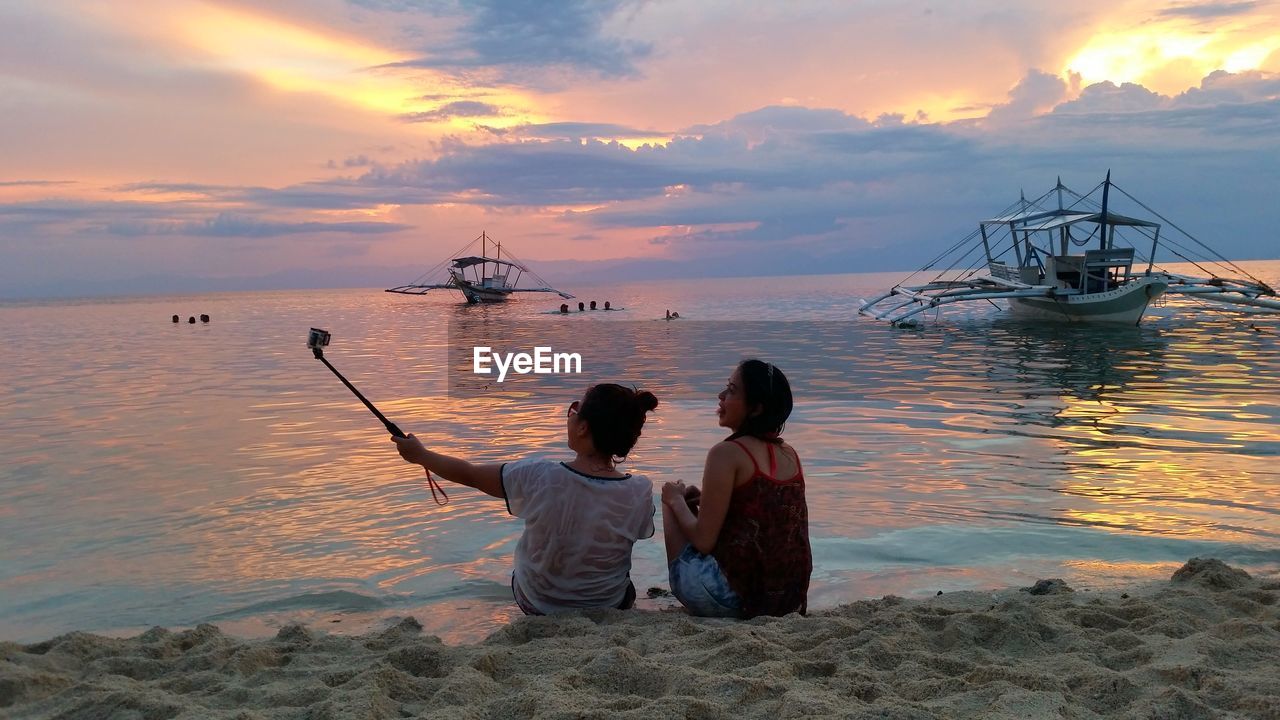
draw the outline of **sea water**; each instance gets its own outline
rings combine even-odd
[[[1280,569],[1280,318],[1218,314],[1177,298],[1155,308],[1140,327],[1045,326],[1015,322],[986,302],[927,316],[921,329],[895,329],[855,315],[859,303],[900,279],[899,273],[831,276],[665,281],[579,288],[566,316],[556,295],[528,295],[502,306],[465,306],[452,294],[411,297],[370,290],[293,291],[3,303],[0,414],[0,639],[32,641],[75,629],[118,634],[208,622],[251,636],[296,620],[342,633],[410,614],[448,641],[477,640],[517,614],[510,597],[511,553],[522,527],[501,501],[445,482],[451,502],[437,506],[420,470],[401,461],[383,428],[304,346],[310,326],[334,334],[325,356],[395,422],[439,451],[485,463],[536,455],[566,459],[564,408],[592,382],[619,381],[656,389],[662,402],[624,468],[660,484],[675,477],[697,484],[707,450],[727,433],[715,424],[716,391],[742,356],[759,353],[791,376],[797,404],[784,436],[800,451],[807,483],[814,562],[811,609],[869,597],[1030,584],[1039,577],[1063,577],[1079,589],[1164,577],[1191,556],[1212,556],[1257,573]],[[455,354],[476,330],[519,344],[538,343],[541,327],[561,344],[588,343],[608,361],[527,391],[461,383]],[[659,513],[658,537],[636,544],[632,574],[644,608],[670,608],[672,600],[645,591],[667,586]],[[1244,263],[1244,268],[1275,285],[1280,261]],[[620,350],[589,339],[601,336],[636,339]],[[578,301],[624,309],[577,312]]]

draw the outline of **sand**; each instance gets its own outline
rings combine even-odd
[[[412,617],[359,637],[329,635],[300,625],[285,626],[274,638],[247,640],[228,636],[210,624],[177,633],[157,628],[127,640],[72,633],[32,645],[0,643],[0,716],[18,718],[517,718],[1043,718],[1280,718],[1280,580],[1255,578],[1214,560],[1192,559],[1167,582],[1107,593],[1074,592],[1062,583],[1041,583],[1036,594],[1015,589],[991,593],[963,592],[910,601],[890,596],[799,616],[738,622],[690,618],[681,612],[593,611],[552,618],[521,618],[476,644],[451,646],[425,635]]]

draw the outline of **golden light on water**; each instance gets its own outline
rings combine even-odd
[[[207,549],[186,571],[190,576],[208,579],[234,577],[247,582],[282,576],[324,576],[337,564],[350,573],[376,575],[390,587],[425,567],[444,568],[462,578],[502,575],[508,565],[504,555],[520,531],[502,501],[442,480],[451,502],[442,506],[434,504],[422,468],[402,462],[388,439],[370,440],[369,419],[361,412],[348,412],[353,401],[339,396],[334,405],[351,424],[323,428],[276,420],[267,422],[274,435],[245,447],[239,460],[249,468],[270,468],[282,461],[304,467],[292,476],[289,484],[266,489],[255,501],[253,525],[228,514],[217,523],[195,531],[189,541]],[[378,402],[381,408],[431,448],[451,450],[461,443],[456,432],[449,429],[459,415],[483,416],[494,408],[485,398],[410,397]],[[510,413],[503,432],[482,431],[466,441],[474,450],[462,454],[479,463],[507,460],[512,446],[545,448],[552,453],[565,445],[561,408],[532,406]],[[439,541],[464,527],[488,539],[472,560],[439,557]],[[322,432],[328,445],[346,447],[339,461],[312,439]],[[272,400],[254,408],[268,417],[284,407]],[[411,528],[396,519],[412,518]],[[310,498],[305,505],[296,504],[303,495]],[[308,550],[324,546],[324,554]]]
[[[1218,514],[1224,505],[1242,510],[1265,507],[1266,458],[1249,454],[1248,448],[1280,441],[1280,434],[1267,426],[1235,416],[1242,403],[1232,372],[1248,373],[1227,363],[1217,371],[1224,375],[1215,379],[1225,394],[1190,393],[1171,387],[1139,385],[1098,389],[1096,398],[1064,393],[1060,398],[1064,406],[1058,414],[1060,441],[1073,449],[1063,464],[1069,479],[1063,486],[1062,493],[1079,499],[1062,510],[1062,518],[1101,530],[1220,539],[1232,534],[1222,527]],[[1178,498],[1176,512],[1171,509],[1170,498]]]
[[[505,332],[517,346],[534,336],[509,319],[540,316],[543,306],[465,307],[452,298],[407,300],[362,290],[189,296],[6,308],[14,324],[10,417],[21,418],[4,459],[47,484],[37,495],[18,488],[0,501],[0,519],[30,546],[25,594],[67,611],[8,623],[19,631],[49,637],[67,624],[107,627],[211,621],[246,632],[271,633],[271,622],[299,619],[346,632],[391,615],[415,614],[431,634],[474,640],[511,618],[511,551],[522,529],[500,500],[445,483],[451,504],[436,507],[421,469],[403,462],[374,418],[305,349],[297,333],[319,318],[336,333],[331,359],[394,421],[435,449],[487,464],[531,456],[566,460],[565,407],[581,388],[531,401],[447,391],[449,322]],[[810,599],[816,606],[884,592],[1029,584],[1035,577],[1085,575],[1089,583],[1162,575],[1199,552],[1237,553],[1273,542],[1276,534],[1277,365],[1273,337],[1176,322],[1096,334],[993,322],[971,327],[954,324],[911,335],[867,329],[851,348],[816,325],[805,355],[831,355],[833,366],[789,356],[787,371],[806,378],[787,438],[803,455],[816,568]],[[637,356],[669,357],[668,389],[627,467],[655,484],[674,477],[700,483],[706,450],[725,436],[714,420],[714,393],[697,390],[698,357],[665,342],[670,325],[661,334],[633,344]],[[725,283],[622,286],[618,295],[637,318],[663,307],[704,308],[724,292],[770,292],[752,311],[793,291],[789,278],[742,287]],[[638,589],[666,582],[661,533],[636,545],[632,572]],[[49,370],[54,347],[93,345],[95,363],[67,360]],[[796,339],[794,324],[781,323],[757,337],[762,347]],[[213,312],[212,324],[169,323],[171,313]],[[856,359],[874,358],[871,374],[856,374]],[[823,292],[849,281],[815,280]],[[172,437],[193,438],[175,452]]]

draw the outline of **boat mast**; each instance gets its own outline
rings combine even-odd
[[[1017,216],[1020,216],[1026,212],[1026,204],[1025,191],[1020,191],[1019,211],[1015,219],[1010,220],[1009,226],[1013,242],[1017,264],[1019,268],[1023,265],[1023,254],[1019,241],[1017,231]],[[1029,239],[1024,231],[1023,241],[1029,243]]]
[[[1060,242],[1060,255],[1066,256],[1067,252],[1069,235],[1069,225],[1064,225],[1059,228]],[[1062,192],[1064,187],[1058,175],[1056,189],[1057,194],[1059,217],[1064,209]],[[1052,242],[1050,241],[1049,249],[1052,249]]]
[[[1160,230],[1160,226],[1157,226],[1154,232],[1147,270],[1146,271],[1146,275],[1151,276],[1155,257],[1157,249]]]
[[[495,260],[500,260],[501,254],[501,246],[500,242],[495,242],[496,251],[495,256]],[[496,277],[501,269],[501,265],[495,263],[494,277]],[[505,277],[502,284],[506,284]],[[494,286],[497,287],[497,284]]]
[[[1107,231],[1108,209],[1108,202],[1110,183],[1110,170],[1108,170],[1104,181],[1102,201],[1101,217],[1100,250],[1106,250],[1110,244]]]

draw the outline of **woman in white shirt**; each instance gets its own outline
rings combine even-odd
[[[582,399],[569,404],[566,422],[567,444],[576,456],[567,462],[530,458],[499,464],[475,464],[426,449],[416,437],[393,438],[401,457],[449,480],[506,500],[509,513],[526,521],[526,528],[515,548],[512,587],[516,602],[526,614],[548,614],[582,608],[609,607],[627,609],[633,606],[636,593],[629,577],[632,548],[636,540],[654,535],[652,486],[646,477],[620,472],[615,465],[624,461],[640,436],[647,413],[658,405],[655,395],[614,384],[598,384],[587,390]]]

